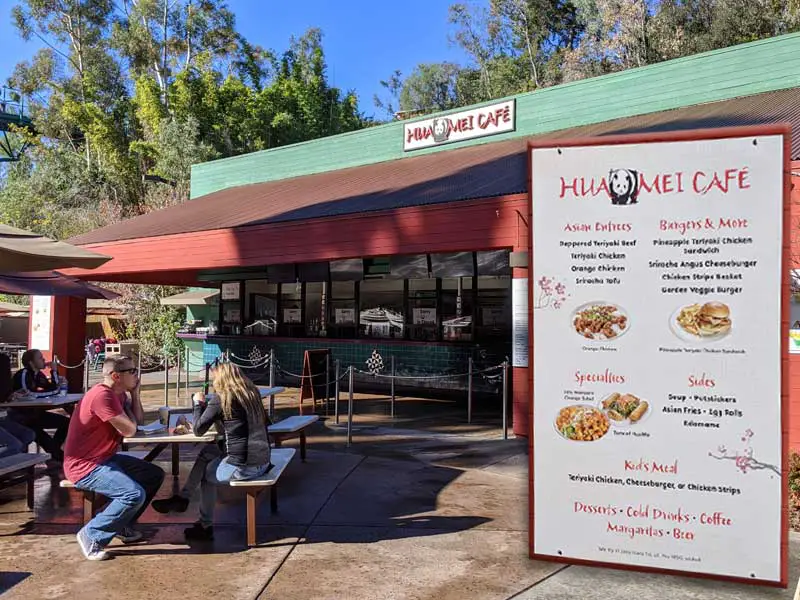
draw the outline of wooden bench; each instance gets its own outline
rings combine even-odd
[[[306,429],[320,418],[318,415],[307,415],[303,416],[295,415],[274,423],[268,427],[268,432],[275,442],[275,447],[280,448],[282,442],[288,439],[296,437],[300,437],[300,452],[301,460],[305,463],[306,455]]]
[[[100,504],[100,497],[101,495],[89,490],[79,490],[82,494],[82,507],[83,507],[82,522],[83,526],[90,521],[97,512],[97,508]],[[117,454],[132,456],[137,458],[144,459],[148,452],[146,451],[122,451]],[[64,479],[59,482],[60,488],[75,489],[75,484],[68,480]]]
[[[245,488],[247,496],[246,514],[247,524],[247,546],[251,547],[256,545],[256,514],[257,498],[268,486],[271,491],[271,509],[273,513],[277,511],[277,484],[280,477],[297,451],[291,448],[271,450],[271,458],[272,468],[266,473],[260,477],[246,480],[231,480],[229,483],[231,487],[240,487]]]
[[[4,489],[25,481],[27,484],[26,496],[28,509],[33,509],[34,503],[34,484],[35,474],[34,469],[37,464],[44,463],[52,457],[47,453],[19,453],[0,458],[0,489]]]

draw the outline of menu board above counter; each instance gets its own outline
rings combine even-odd
[[[768,134],[718,133],[714,139],[662,138],[531,149],[532,268],[530,275],[533,416],[531,458],[531,556],[707,575],[782,585],[786,580],[784,480],[786,461],[782,359],[787,353],[788,273],[784,253],[785,161],[783,132],[773,128]]]

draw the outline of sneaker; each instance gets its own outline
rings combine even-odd
[[[79,530],[76,536],[79,545],[84,555],[88,560],[97,561],[105,560],[110,557],[101,547],[98,543],[91,540],[86,533],[84,528]]]
[[[124,544],[128,544],[136,542],[143,538],[143,533],[130,527],[124,527],[115,537],[121,540]]]
[[[169,498],[151,501],[151,506],[158,512],[164,514],[174,511],[177,512],[184,512],[187,510],[189,503],[189,499],[183,497],[178,495],[174,495]]]
[[[213,540],[213,526],[204,527],[200,522],[195,522],[192,527],[184,530],[184,533],[187,540],[204,541],[209,541]]]

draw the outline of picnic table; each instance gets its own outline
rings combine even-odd
[[[193,432],[185,434],[174,434],[169,429],[161,433],[149,434],[139,431],[135,436],[123,438],[123,449],[130,445],[143,444],[155,444],[153,448],[144,456],[143,460],[150,462],[154,460],[170,445],[172,450],[172,475],[178,478],[180,467],[180,444],[212,443],[216,441],[218,434],[215,430],[210,430],[200,437]]]
[[[296,437],[300,437],[300,452],[301,460],[305,462],[306,454],[306,428],[319,419],[319,415],[294,415],[272,424],[268,428],[268,433],[274,438],[276,448],[279,448],[284,440]]]
[[[51,409],[68,407],[78,403],[83,397],[84,393],[70,393],[63,396],[57,395],[42,397],[28,397],[6,402],[0,403],[0,409],[15,408],[44,408]]]

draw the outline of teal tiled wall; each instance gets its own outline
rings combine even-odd
[[[265,357],[274,349],[277,365],[276,384],[297,387],[305,350],[331,348],[332,361],[339,359],[342,375],[350,364],[356,368],[355,381],[359,390],[389,391],[390,379],[370,374],[370,359],[375,355],[384,367],[378,373],[390,376],[392,356],[395,362],[396,390],[404,389],[411,393],[419,393],[424,389],[446,392],[467,391],[467,376],[469,356],[473,357],[473,388],[475,392],[500,392],[502,384],[501,371],[479,372],[500,364],[506,357],[510,357],[510,343],[491,346],[476,344],[411,344],[383,343],[376,339],[375,343],[353,342],[341,340],[277,340],[216,337],[204,342],[203,357],[205,362],[212,362],[229,350],[238,364],[246,364],[250,360]],[[266,367],[247,370],[253,380],[262,384],[268,382],[268,371]]]

